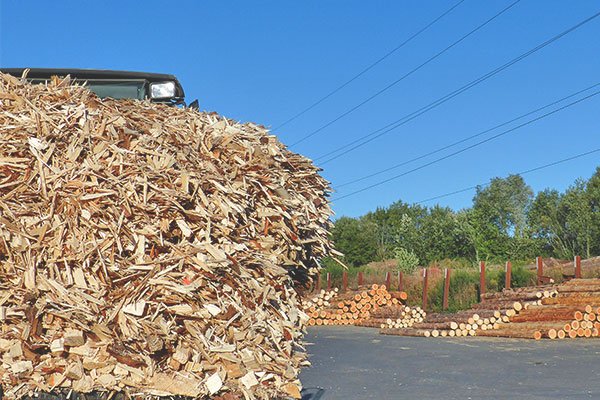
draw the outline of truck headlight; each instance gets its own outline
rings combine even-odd
[[[174,82],[161,82],[157,83],[150,83],[150,94],[151,98],[156,99],[172,98],[176,96],[176,88]]]

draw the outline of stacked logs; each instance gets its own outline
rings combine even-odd
[[[524,310],[533,307],[539,306],[544,299],[549,299],[557,296],[557,290],[553,287],[548,286],[537,288],[522,288],[487,294],[482,295],[482,301],[476,304],[470,309],[451,314],[440,313],[428,314],[425,321],[413,324],[411,328],[386,325],[381,330],[381,334],[406,336],[443,337],[480,336],[488,332],[500,329]]]
[[[323,289],[317,294],[308,300],[303,303],[304,311],[310,313],[316,311],[317,309],[321,309],[330,307],[332,301],[338,294],[339,288],[335,288],[331,290],[325,290]]]
[[[386,318],[385,322],[380,325],[381,328],[396,328],[394,329],[407,328],[411,327],[415,324],[422,323],[426,316],[426,312],[420,307],[416,307],[412,308],[408,306],[401,306],[397,307],[387,307],[379,310],[393,309],[390,311],[396,311],[397,318],[396,316],[395,320],[392,315],[391,318]],[[373,319],[377,317],[377,315],[373,315]]]
[[[600,336],[600,320],[598,316],[600,312],[600,279],[574,279],[558,286],[556,296],[542,299],[541,304],[529,307],[521,313],[511,319],[510,323],[493,332],[487,332],[481,336],[489,336],[519,338],[531,338],[539,340],[543,338],[556,339],[575,338],[579,337],[586,338]]]
[[[384,285],[373,284],[369,287],[363,287],[356,291],[352,291],[340,294],[336,298],[335,306],[326,308],[313,307],[308,310],[308,325],[351,325],[372,326],[378,327],[380,323],[376,325],[371,325],[370,321],[372,314],[388,306],[396,306],[400,304],[401,300],[406,299],[406,292],[389,292]]]

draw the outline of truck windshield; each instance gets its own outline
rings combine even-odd
[[[126,99],[135,99],[142,100],[146,98],[146,81],[142,80],[86,80],[88,81],[78,80],[77,83],[83,85],[91,91],[101,98]],[[31,79],[31,83],[45,83],[47,79]]]
[[[115,99],[136,99],[141,100],[146,98],[145,81],[94,81],[92,80],[87,82],[85,86],[101,98],[105,98],[109,97]]]

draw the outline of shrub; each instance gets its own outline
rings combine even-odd
[[[398,263],[398,268],[402,271],[407,273],[411,273],[415,271],[419,263],[419,260],[415,253],[409,250],[405,249],[401,247],[397,247],[395,251],[395,255]]]
[[[536,272],[528,269],[521,265],[516,265],[518,266],[513,266],[511,274],[511,287],[521,287],[532,286],[536,284],[537,278]],[[504,289],[505,278],[506,280],[506,274],[504,268],[498,272],[498,290]]]

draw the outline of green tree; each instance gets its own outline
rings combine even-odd
[[[590,250],[593,255],[600,255],[600,167],[597,167],[595,172],[588,181],[586,187],[591,215],[592,215],[591,222],[591,231],[592,237],[597,238],[591,242]]]
[[[398,264],[398,268],[402,271],[407,273],[411,273],[415,271],[419,264],[419,260],[416,254],[409,250],[405,249],[401,247],[397,247],[395,253],[396,259]]]
[[[569,248],[567,244],[564,240],[564,227],[559,216],[559,210],[561,202],[561,195],[557,190],[551,189],[545,189],[544,191],[538,192],[530,208],[528,215],[528,224],[532,232],[532,237],[537,240],[546,255],[561,255],[569,252]]]
[[[377,239],[377,227],[373,222],[360,218],[341,217],[336,221],[332,230],[332,238],[337,250],[344,254],[344,262],[350,266],[358,266],[363,265],[376,259]]]
[[[365,219],[374,222],[378,227],[380,242],[380,250],[377,254],[386,255],[380,259],[394,257],[394,249],[399,246],[416,253],[419,258],[423,256],[424,247],[421,236],[419,232],[422,219],[427,215],[427,208],[417,205],[411,205],[399,201],[394,203],[389,208],[379,208],[375,211],[365,215]]]
[[[476,231],[478,237],[475,242],[478,247],[477,251],[480,256],[493,259],[506,258],[518,259],[529,256],[524,249],[528,248],[529,234],[527,227],[527,215],[533,199],[533,192],[520,175],[510,175],[506,178],[493,178],[487,187],[477,187],[477,191],[473,201],[473,207],[469,220]]]
[[[474,247],[468,230],[462,222],[457,214],[449,208],[436,205],[429,209],[428,214],[423,218],[419,227],[419,235],[423,244],[423,249],[422,260],[428,263],[447,258],[463,258],[472,259],[474,256]]]
[[[573,186],[569,187],[561,199],[559,207],[559,220],[562,227],[562,232],[563,240],[566,244],[564,253],[561,256],[573,257],[575,255],[581,255],[587,258],[591,257],[595,230],[594,223],[594,219],[590,198],[585,181],[578,179]]]

